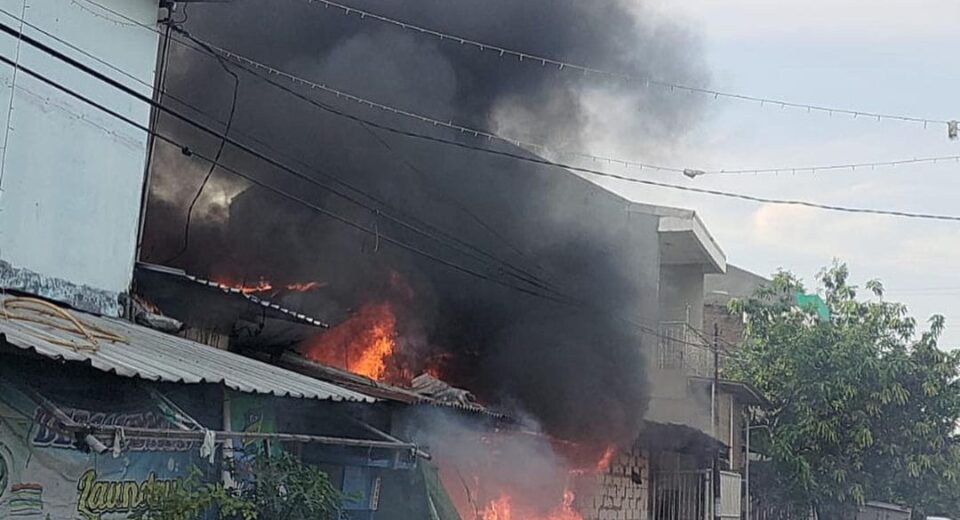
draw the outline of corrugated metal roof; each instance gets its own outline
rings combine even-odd
[[[386,401],[392,401],[412,405],[425,405],[446,408],[451,408],[472,413],[486,415],[507,422],[520,422],[516,418],[487,408],[477,403],[467,402],[451,402],[443,401],[408,388],[404,388],[373,380],[364,376],[309,360],[299,355],[287,352],[275,361],[282,366],[308,376],[331,382],[352,389],[356,389],[364,393]]]
[[[204,383],[221,384],[241,392],[289,397],[340,401],[373,402],[377,400],[367,395],[245,357],[117,319],[100,317],[75,311],[66,311],[83,322],[110,331],[124,338],[125,342],[98,341],[99,346],[96,351],[71,349],[49,341],[54,338],[72,342],[81,338],[67,331],[35,322],[4,318],[4,314],[0,311],[0,338],[16,348],[33,351],[51,359],[86,363],[97,369],[126,377],[176,383]],[[0,296],[0,304],[10,297]]]
[[[182,270],[153,264],[138,263],[136,268],[178,278],[227,293],[247,300],[252,304],[277,312],[290,318],[319,328],[330,328],[327,323],[317,318],[306,315],[284,307],[269,300],[260,297],[254,294],[249,294],[237,288],[228,286],[218,282],[189,274]]]

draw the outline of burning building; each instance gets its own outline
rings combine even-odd
[[[359,224],[350,227],[262,186],[248,186],[216,167],[189,225],[185,214],[207,168],[176,149],[157,144],[143,251],[147,261],[174,265],[207,278],[266,279],[274,285],[319,280],[327,285],[302,299],[306,313],[348,328],[388,308],[395,316],[398,341],[392,359],[405,361],[390,377],[410,377],[429,369],[489,402],[511,403],[560,439],[623,443],[638,433],[648,398],[642,351],[655,342],[638,334],[634,323],[657,324],[660,269],[658,239],[659,216],[632,211],[629,202],[592,183],[562,170],[430,141],[450,137],[447,131],[385,115],[290,85],[286,91],[234,65],[240,80],[231,135],[302,172],[298,177],[228,145],[222,160],[266,184]],[[651,150],[665,145],[695,122],[697,107],[660,92],[505,63],[495,55],[479,54],[357,19],[333,17],[309,3],[289,2],[280,7],[249,1],[191,9],[188,31],[280,69],[299,65],[303,75],[388,103],[481,126],[517,127],[517,116],[528,120],[531,139],[571,147],[589,146],[587,124],[596,108],[585,94],[616,98],[637,107],[639,117],[622,118],[615,126]],[[500,2],[482,7],[441,4],[404,13],[388,2],[364,2],[364,7],[462,29],[523,48],[537,48],[571,59],[599,60],[613,68],[704,81],[699,64],[683,51],[693,45],[682,29],[648,9],[617,2],[598,8],[569,0],[558,4]],[[215,58],[174,43],[167,83],[171,107],[186,101],[222,121],[228,116],[234,83]],[[305,345],[307,353],[349,368],[360,360],[348,352],[321,353]],[[535,157],[511,145],[452,136],[464,144]],[[160,129],[194,138],[194,131],[161,116]],[[397,272],[414,296],[398,295],[390,283]],[[410,138],[375,125],[423,134],[426,138]],[[545,30],[525,30],[534,12]],[[216,150],[220,143],[196,141],[198,149]],[[581,30],[584,19],[606,31]],[[320,337],[312,345],[334,341]]]
[[[2,297],[0,348],[16,429],[2,432],[4,442],[15,439],[19,482],[13,492],[35,512],[46,487],[33,481],[28,435],[41,418],[64,430],[40,437],[76,461],[74,481],[105,460],[106,441],[123,454],[123,435],[177,435],[190,445],[219,442],[222,460],[240,442],[292,442],[303,459],[327,467],[342,490],[362,497],[348,504],[355,518],[506,520],[671,519],[701,517],[710,504],[702,470],[718,459],[717,420],[703,426],[702,409],[691,405],[687,367],[700,363],[687,347],[702,324],[696,299],[705,272],[723,272],[724,256],[693,212],[634,203],[505,141],[483,141],[291,87],[214,56],[179,30],[162,46],[157,96],[167,108],[192,114],[177,121],[155,110],[155,130],[183,144],[146,139],[61,91],[42,99],[11,88],[12,102],[35,113],[12,143],[3,218],[22,225],[1,237],[0,285],[62,303]],[[333,18],[310,3],[247,1],[164,10],[173,25],[247,55],[385,102],[563,148],[590,148],[598,137],[630,152],[665,148],[696,121],[696,105],[626,82],[599,82],[481,54],[353,17]],[[368,1],[363,6],[575,61],[695,84],[703,78],[683,31],[644,8],[618,1],[591,7],[580,1],[425,5],[403,12],[385,0]],[[149,28],[158,7],[150,1],[72,9],[64,16],[51,1],[33,21],[90,46],[103,46],[149,90],[158,34]],[[147,430],[93,423],[96,407],[119,397],[152,402]],[[114,179],[112,171],[136,172],[148,156],[151,175],[142,242],[135,232],[142,176]],[[148,105],[131,107],[97,82],[92,94],[109,100],[140,125],[149,123]],[[25,63],[69,80],[79,73],[64,61],[29,53]],[[83,182],[89,197],[81,201],[63,180],[62,164],[81,164],[74,182]],[[21,395],[35,375],[54,399]],[[187,393],[182,407],[150,393],[156,389]],[[226,139],[197,131],[196,120],[223,127]],[[633,107],[628,117],[601,117],[613,105]],[[63,156],[56,162],[34,150],[34,141]],[[415,509],[398,506],[413,490],[420,499]],[[118,486],[124,470],[116,461],[108,485]],[[72,442],[82,432],[84,444],[98,453],[89,455]],[[76,482],[56,482],[57,490],[83,490]],[[130,288],[135,251],[142,259]],[[67,262],[56,241],[80,260]],[[233,397],[255,404],[234,410]]]
[[[507,429],[446,424],[450,419],[414,415],[397,428],[435,447],[457,471],[441,472],[462,517],[472,520],[536,520],[684,518],[703,514],[708,503],[704,473],[717,456],[716,427],[689,378],[710,366],[703,349],[687,348],[701,341],[703,275],[725,271],[724,255],[694,212],[634,203],[566,170],[538,163],[539,156],[509,143],[461,135],[309,89],[175,42],[171,45],[166,104],[192,108],[260,155],[224,144],[160,114],[157,127],[185,139],[250,177],[245,182],[176,148],[156,143],[142,260],[174,266],[313,317],[330,326],[319,330],[247,316],[241,333],[229,319],[218,325],[232,348],[275,361],[294,355],[387,385],[407,387],[424,372],[471,395],[478,402],[520,419],[521,427]],[[502,60],[499,56],[351,16],[334,16],[310,2],[269,3],[250,0],[189,10],[189,32],[261,63],[392,106],[567,149],[588,149],[599,139],[622,153],[656,153],[692,127],[699,113],[696,102],[624,82],[599,80]],[[593,7],[577,1],[398,6],[382,0],[368,0],[358,7],[573,61],[697,84],[705,77],[684,31],[646,7],[616,1]],[[461,429],[456,448],[445,445],[436,430]],[[631,107],[612,116],[611,106]]]

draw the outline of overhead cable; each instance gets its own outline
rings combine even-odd
[[[558,291],[550,290],[555,294],[545,294],[526,287],[517,286],[438,256],[389,236],[382,235],[378,229],[365,226],[336,213],[260,180],[191,149],[187,146],[140,123],[26,66],[19,65],[23,72],[49,86],[89,105],[155,138],[181,149],[184,154],[196,157],[258,186],[361,232],[379,237],[378,239],[467,275],[534,297],[572,308],[582,308],[606,317],[609,313],[589,303],[568,296]],[[23,41],[140,101],[173,115],[179,115],[161,106],[157,102],[26,35],[21,34]],[[699,348],[705,348],[704,345],[664,335],[656,327],[618,316],[617,320],[629,325],[642,334]],[[18,63],[0,53],[0,62],[16,67]],[[281,164],[275,162],[253,150],[254,156],[283,168]],[[17,31],[0,22],[0,30],[9,34]],[[178,117],[198,128],[206,128],[184,116]],[[216,134],[223,139],[229,139],[226,135]]]
[[[559,168],[598,177],[614,179],[620,181],[668,189],[767,204],[798,206],[816,209],[847,213],[881,215],[916,219],[960,222],[960,216],[868,208],[863,208],[824,204],[802,200],[771,198],[733,192],[673,184],[627,176],[553,161],[532,155],[471,145],[465,143],[404,130],[340,111],[329,106],[319,105],[314,102],[315,106],[347,118],[363,122],[372,127],[403,136],[530,163]],[[312,101],[305,96],[273,81],[269,78],[263,78],[267,81],[308,102]]]
[[[14,36],[21,35],[24,42],[120,91],[173,117],[202,132],[223,140],[228,144],[302,180],[331,190],[331,188],[273,158],[265,155],[245,145],[226,135],[158,103],[154,100],[86,65],[0,22],[0,31]],[[510,264],[502,261],[497,267],[500,273],[518,278],[525,283],[556,293],[548,284],[534,277],[519,276],[507,269],[501,268]],[[409,249],[447,263],[452,263],[408,244],[403,244]],[[370,230],[378,239],[387,242],[394,242],[376,227]],[[418,231],[418,227],[391,216],[390,220],[414,231]],[[367,206],[348,195],[337,193],[357,204],[377,212],[378,215],[384,215],[378,209]],[[59,89],[67,89],[61,85],[52,83],[47,77],[44,81]],[[70,93],[75,96],[84,101],[82,94]],[[226,168],[217,161],[212,161],[217,167]],[[190,155],[199,155],[196,151],[190,150]],[[124,118],[125,122],[137,122]],[[4,56],[5,62],[10,60]],[[39,76],[34,71],[33,76]],[[65,92],[71,93],[68,88]],[[154,137],[158,137],[154,132]]]
[[[241,64],[284,79],[294,84],[321,91],[363,106],[412,119],[437,127],[441,127],[482,139],[500,141],[523,148],[551,155],[574,157],[589,161],[642,170],[677,173],[693,178],[704,175],[785,174],[812,173],[843,170],[862,170],[909,165],[947,162],[951,161],[960,162],[960,155],[952,155],[883,161],[780,167],[725,169],[710,169],[688,168],[655,164],[561,149],[543,144],[517,139],[492,132],[438,119],[364,98],[351,93],[280,70],[191,35],[192,40],[212,49],[222,56]]]
[[[848,115],[855,118],[861,117],[881,120],[893,120],[913,123],[950,125],[951,121],[940,119],[865,111],[801,103],[779,99],[740,94],[666,81],[657,78],[641,76],[635,74],[606,70],[492,44],[429,28],[330,0],[298,0],[313,4],[320,4],[327,8],[342,10],[346,15],[355,15],[362,20],[373,20],[444,41],[472,46],[481,51],[487,51],[503,57],[508,56],[543,66],[549,65],[560,70],[568,70],[623,80],[639,82],[649,86],[655,86],[672,91],[701,94],[715,98],[724,98],[751,102],[778,107],[802,109],[811,112]]]
[[[216,162],[215,166],[249,182],[361,232],[370,235],[377,234],[380,240],[470,276],[534,297],[572,308],[583,307],[597,313],[594,306],[570,298],[560,293],[556,296],[542,293],[532,289],[511,284],[451,261],[444,259],[397,239],[381,234],[376,229],[360,224],[341,215],[258,179],[228,165]],[[26,66],[21,65],[22,72],[57,90],[83,102],[159,140],[181,149],[186,154],[209,163],[215,163],[213,158],[191,149],[185,145],[130,118]],[[642,334],[697,347],[704,347],[696,343],[677,339],[663,334],[651,326],[626,319],[618,318],[618,320],[630,325]],[[0,53],[0,62],[13,66],[16,62]],[[137,98],[155,104],[153,100],[138,95]],[[0,29],[7,27],[0,24]]]
[[[281,70],[192,35],[187,36],[196,44],[215,51],[222,56],[241,64],[284,79],[298,85],[327,93],[336,97],[370,108],[418,121],[424,124],[448,129],[461,134],[487,140],[497,140],[543,154],[561,157],[575,158],[596,163],[648,171],[681,174],[691,178],[707,175],[739,175],[815,173],[828,171],[863,170],[914,164],[933,164],[951,161],[960,161],[960,155],[951,155],[893,160],[778,167],[738,168],[712,168],[684,167],[665,165],[569,150],[521,139],[431,116],[380,102]],[[181,40],[176,40],[180,45],[198,52],[206,51]],[[144,29],[160,33],[156,29],[147,25],[140,25]],[[96,5],[101,5],[93,0],[81,0]],[[111,11],[121,17],[122,13]]]
[[[397,208],[381,198],[364,191],[339,177],[321,170],[285,153],[263,140],[239,130],[232,130],[236,135],[260,145],[272,153],[295,163],[301,167],[309,169],[336,184],[340,185],[387,210],[395,211],[401,216],[395,217],[385,210],[372,208],[357,199],[331,187],[314,181],[315,185],[361,207],[374,211],[381,217],[440,244],[445,245],[475,260],[482,261],[486,260],[495,262],[498,270],[507,275],[545,289],[549,289],[546,283],[527,270],[482,249]],[[26,26],[120,74],[148,88],[154,87],[150,84],[105,60],[27,21],[23,21]],[[164,98],[173,100],[199,114],[210,118],[216,122],[227,124],[208,112],[168,92],[162,91]],[[182,40],[170,39],[181,45],[199,52],[203,51],[187,45]],[[0,7],[0,12],[16,20],[16,16]],[[412,220],[413,224],[408,223],[405,219]],[[210,51],[204,51],[208,56]]]
[[[216,169],[216,163],[211,163],[210,167],[201,183],[197,189],[190,203],[186,214],[181,247],[179,251],[164,263],[169,263],[183,255],[189,250],[190,242],[190,234],[193,214],[197,204]],[[230,68],[224,59],[218,59],[223,71],[232,78],[233,84],[230,108],[226,124],[223,132],[225,136],[230,136],[238,103],[240,84],[239,76]],[[214,159],[218,163],[225,149],[227,142],[226,137],[220,140]],[[162,106],[162,97],[159,104]]]
[[[292,201],[309,208],[345,225],[369,235],[376,235],[382,241],[427,258],[466,274],[493,282],[535,296],[548,299],[555,298],[526,288],[512,285],[451,261],[444,259],[350,219],[260,180],[203,154],[112,109],[101,104],[26,66],[21,64],[21,71],[49,86],[81,101],[115,118],[179,149],[186,155],[200,159],[247,181],[254,185],[264,188]],[[0,53],[0,62],[13,66],[15,62]],[[153,100],[139,95],[140,100],[153,104]],[[0,30],[4,30],[7,26],[0,24]],[[255,154],[259,157],[268,160],[264,157]]]

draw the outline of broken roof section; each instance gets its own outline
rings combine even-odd
[[[309,360],[299,355],[287,352],[272,359],[278,365],[305,375],[333,383],[383,400],[412,405],[426,405],[444,408],[451,408],[470,413],[484,415],[501,421],[513,423],[518,422],[516,418],[493,410],[482,405],[473,400],[464,398],[450,399],[437,395],[438,390],[446,390],[445,395],[467,396],[469,392],[455,388],[429,375],[421,375],[414,379],[413,388],[405,388],[380,382],[360,375]]]
[[[212,291],[212,295],[228,295],[238,302],[254,306],[269,317],[286,320],[315,327],[325,328],[329,326],[324,320],[292,310],[252,293],[245,292],[238,288],[225,285],[218,282],[189,274],[180,269],[145,263],[138,263],[136,270],[137,285],[145,289],[152,302],[164,309],[165,300],[173,300],[183,296],[183,283],[190,289],[201,288],[200,290]]]
[[[133,324],[120,319],[101,317],[59,307],[37,299],[0,295],[0,347],[11,347],[32,352],[54,360],[83,363],[102,371],[128,377],[162,382],[195,384],[200,383],[219,384],[244,393],[335,401],[374,402],[378,399],[365,394],[239,355]]]

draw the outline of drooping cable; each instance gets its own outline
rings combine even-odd
[[[381,216],[417,234],[453,249],[475,260],[482,261],[488,260],[494,262],[503,269],[504,274],[544,288],[548,288],[544,282],[528,271],[492,254],[401,210],[382,199],[365,191],[335,175],[328,173],[283,152],[264,140],[235,129],[234,134],[254,143],[272,153],[296,164],[300,167],[313,171],[336,184],[375,204],[380,208],[385,208],[397,213],[398,217],[380,209],[376,209],[354,197],[321,183],[312,182],[317,186],[362,207],[375,211]],[[151,84],[42,28],[25,20],[20,20],[33,30],[108,68],[148,88],[154,88]],[[219,124],[226,124],[226,120],[222,120],[185,100],[164,90],[163,97],[174,101],[180,105]],[[185,47],[208,55],[209,51],[192,47],[177,40],[173,40]],[[0,13],[17,20],[16,16],[0,7]],[[155,111],[153,121],[155,121],[160,111]]]
[[[221,163],[216,165],[223,170],[298,204],[313,210],[356,230],[370,235],[377,234],[381,240],[404,250],[423,257],[457,271],[517,292],[567,307],[605,314],[599,309],[589,303],[570,298],[563,294],[553,295],[540,292],[536,290],[511,284],[435,255],[351,220],[343,216],[260,180],[232,167]],[[152,129],[110,108],[105,106],[26,66],[21,66],[22,71],[43,83],[154,137],[180,149],[186,154],[211,163],[212,158],[195,151],[171,138]],[[655,328],[629,319],[617,318],[642,334],[668,340],[676,339],[664,335]],[[153,105],[155,101],[130,90],[128,94]],[[13,66],[15,62],[0,53],[0,62]],[[86,73],[98,76],[102,75],[79,64]],[[703,347],[696,343],[683,340],[678,340],[685,345]],[[97,77],[103,81],[110,83],[109,78]],[[110,84],[115,87],[127,91],[121,86]]]
[[[335,88],[323,83],[318,83],[275,68],[201,39],[197,39],[227,58],[258,69],[270,75],[278,76],[294,83],[331,94],[338,98],[350,101],[366,107],[412,119],[431,126],[447,128],[463,135],[470,135],[480,139],[504,141],[509,144],[553,156],[574,158],[591,162],[649,171],[684,174],[690,177],[724,174],[794,174],[807,172],[816,173],[821,171],[871,169],[913,164],[960,161],[960,155],[902,159],[898,160],[853,162],[834,164],[747,168],[707,168],[670,166],[593,154],[572,150],[565,150],[539,143],[518,139],[493,132],[456,123],[450,120],[430,116],[382,103]],[[956,121],[922,120],[918,119],[914,122],[945,123],[950,128],[955,127]],[[110,9],[93,0],[81,0],[89,3]],[[865,112],[851,112],[853,116],[865,116]],[[141,25],[143,29],[157,31],[150,26]],[[124,14],[110,10],[122,18]],[[185,44],[187,48],[197,49]],[[773,105],[777,102],[767,101]]]
[[[800,206],[829,211],[862,214],[884,215],[905,218],[960,222],[960,216],[868,208],[862,208],[825,204],[802,200],[772,198],[719,190],[680,185],[627,176],[550,160],[532,155],[471,145],[466,143],[405,130],[393,127],[335,109],[331,107],[318,105],[314,102],[315,106],[352,120],[363,122],[372,127],[403,136],[487,154],[576,172],[598,177],[614,179],[620,181],[668,189],[767,204]],[[265,76],[260,77],[297,97],[310,101],[307,97]]]
[[[355,15],[362,20],[371,20],[430,37],[456,44],[473,46],[479,50],[497,54],[501,57],[508,56],[540,66],[550,65],[558,69],[641,83],[646,86],[655,86],[671,92],[679,92],[701,94],[716,99],[723,98],[751,102],[783,108],[794,108],[814,112],[848,115],[855,118],[859,117],[915,123],[947,125],[951,122],[946,119],[929,118],[850,109],[810,104],[723,91],[666,81],[659,78],[640,76],[635,74],[606,70],[488,43],[441,31],[354,7],[332,0],[296,0],[341,10],[348,15]]]
[[[190,232],[194,210],[205,189],[216,169],[216,165],[220,161],[233,125],[238,102],[240,83],[239,77],[227,64],[222,58],[218,57],[218,62],[226,74],[232,77],[233,83],[231,102],[226,124],[224,130],[224,137],[220,141],[214,159],[201,183],[197,189],[190,203],[186,214],[181,247],[179,251],[163,263],[170,263],[178,259],[188,251],[190,243]]]

